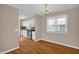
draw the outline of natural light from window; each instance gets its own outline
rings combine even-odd
[[[49,17],[47,19],[47,31],[49,32],[53,32],[62,33],[67,32],[67,16],[65,15],[61,15],[63,16],[59,15],[61,16]]]

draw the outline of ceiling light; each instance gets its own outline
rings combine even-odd
[[[49,4],[44,4],[44,7],[41,12],[44,16],[47,16],[49,14],[48,5]]]

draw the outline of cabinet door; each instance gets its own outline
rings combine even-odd
[[[35,40],[35,31],[32,31],[32,39]]]

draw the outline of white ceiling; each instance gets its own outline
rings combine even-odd
[[[18,8],[21,12],[23,14],[27,16],[40,15],[41,13],[41,9],[45,6],[42,4],[11,4],[7,5],[10,6],[14,8]],[[49,11],[55,12],[58,11],[65,10],[73,8],[79,7],[79,5],[77,4],[48,4]]]

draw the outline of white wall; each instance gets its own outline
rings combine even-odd
[[[53,14],[49,14],[52,16],[62,15],[67,14],[67,22],[68,20],[67,24],[68,22],[67,26],[68,24],[67,28],[68,27],[67,31],[68,29],[67,34],[61,33],[48,33],[47,31],[47,27],[46,24],[47,26],[46,17],[41,16],[40,18],[40,15],[37,19],[37,23],[36,21],[37,25],[37,31],[36,29],[37,33],[38,34],[36,34],[38,38],[36,39],[45,39],[51,41],[59,42],[60,43],[69,45],[77,47],[79,47],[79,8],[74,8],[76,9],[72,9],[63,11],[57,12]]]
[[[19,37],[17,32],[15,32],[15,29],[18,28],[18,18],[19,20],[18,16],[17,11],[14,9],[10,7],[4,5],[0,5],[0,52],[2,52],[10,49],[15,48],[20,44],[18,44],[19,40],[18,42],[19,38],[18,40]]]

